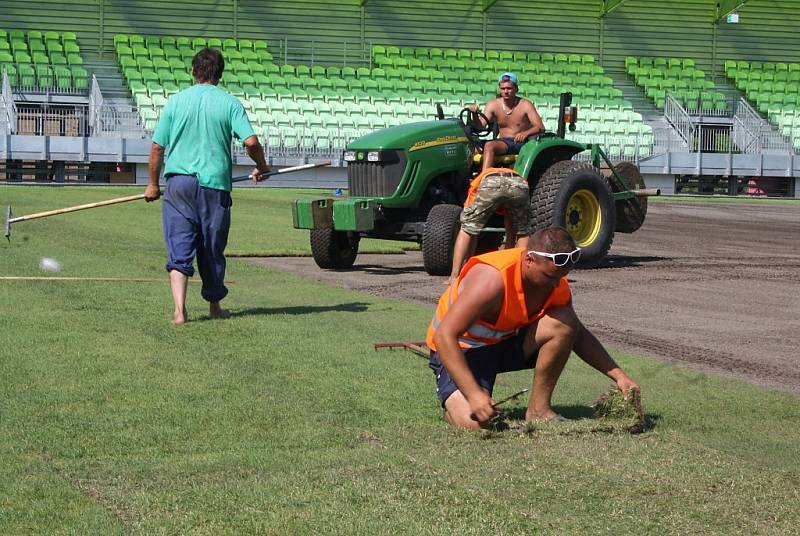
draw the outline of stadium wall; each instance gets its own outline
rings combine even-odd
[[[317,50],[316,61],[332,63],[344,42],[352,50],[364,50],[371,44],[449,48],[478,48],[594,54],[608,70],[621,69],[626,55],[675,56],[693,58],[704,71],[720,73],[725,59],[747,59],[765,61],[799,61],[800,41],[794,35],[800,20],[800,0],[749,0],[736,11],[741,15],[739,24],[715,23],[716,2],[711,0],[681,0],[671,1],[627,0],[602,18],[599,0],[562,0],[558,2],[534,2],[499,0],[483,13],[481,1],[367,0],[363,6],[356,0],[343,1],[295,0],[291,2],[254,0],[174,0],[168,3],[157,0],[4,0],[0,16],[0,29],[73,31],[77,33],[83,54],[89,59],[100,56],[112,58],[114,33],[266,39],[274,51],[288,45],[289,56],[309,57],[299,52],[314,45]]]

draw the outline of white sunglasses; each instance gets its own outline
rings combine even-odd
[[[581,256],[581,248],[576,247],[576,249],[569,253],[549,253],[530,250],[529,252],[543,257],[550,258],[557,267],[562,267],[570,263],[574,264],[578,262]]]

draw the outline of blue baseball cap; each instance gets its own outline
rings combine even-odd
[[[506,81],[511,81],[514,85],[518,85],[518,78],[516,74],[512,72],[505,72],[500,75],[498,79],[498,83],[500,83]]]

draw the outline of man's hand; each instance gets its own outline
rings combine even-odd
[[[257,167],[251,171],[250,176],[254,182],[260,182],[268,178],[266,175],[269,171],[269,169],[261,170]]]
[[[477,104],[470,104],[468,108],[470,112],[474,113],[478,113],[480,110],[479,105]]]
[[[470,409],[470,415],[472,419],[482,424],[486,423],[498,413],[491,397],[484,391],[481,390],[479,392],[469,398],[468,401]]]
[[[151,202],[156,200],[160,198],[161,194],[160,188],[158,184],[148,184],[145,190],[144,194],[146,202]]]
[[[516,134],[514,137],[514,141],[518,143],[522,143],[526,142],[528,138],[528,134],[524,132],[522,133]]]
[[[619,387],[623,394],[625,400],[627,400],[629,392],[631,391],[641,392],[640,386],[629,377],[623,373],[616,381],[617,386]]]

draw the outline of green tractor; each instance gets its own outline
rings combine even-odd
[[[349,197],[298,199],[293,206],[294,228],[310,229],[311,248],[315,262],[322,269],[346,269],[354,265],[361,237],[407,241],[421,243],[424,267],[430,275],[449,275],[451,267],[454,242],[460,226],[459,218],[471,179],[480,166],[478,144],[482,136],[497,137],[497,126],[490,123],[479,129],[476,115],[466,108],[455,118],[446,118],[437,105],[437,120],[419,122],[383,129],[354,140],[345,150],[344,159],[347,163]],[[557,131],[543,133],[524,144],[518,156],[502,156],[494,165],[511,167],[529,181],[533,230],[558,225],[567,229],[583,251],[581,263],[594,265],[607,254],[616,231],[630,233],[638,229],[645,219],[647,208],[646,195],[658,195],[657,190],[647,190],[637,167],[626,161],[613,166],[600,146],[565,139],[565,129],[575,130],[576,108],[571,106],[572,94],[562,93]],[[478,252],[496,249],[502,242],[504,229],[501,216],[495,216],[479,237]],[[590,150],[590,161],[576,161],[573,156]],[[605,175],[601,171],[601,164],[606,164]]]

